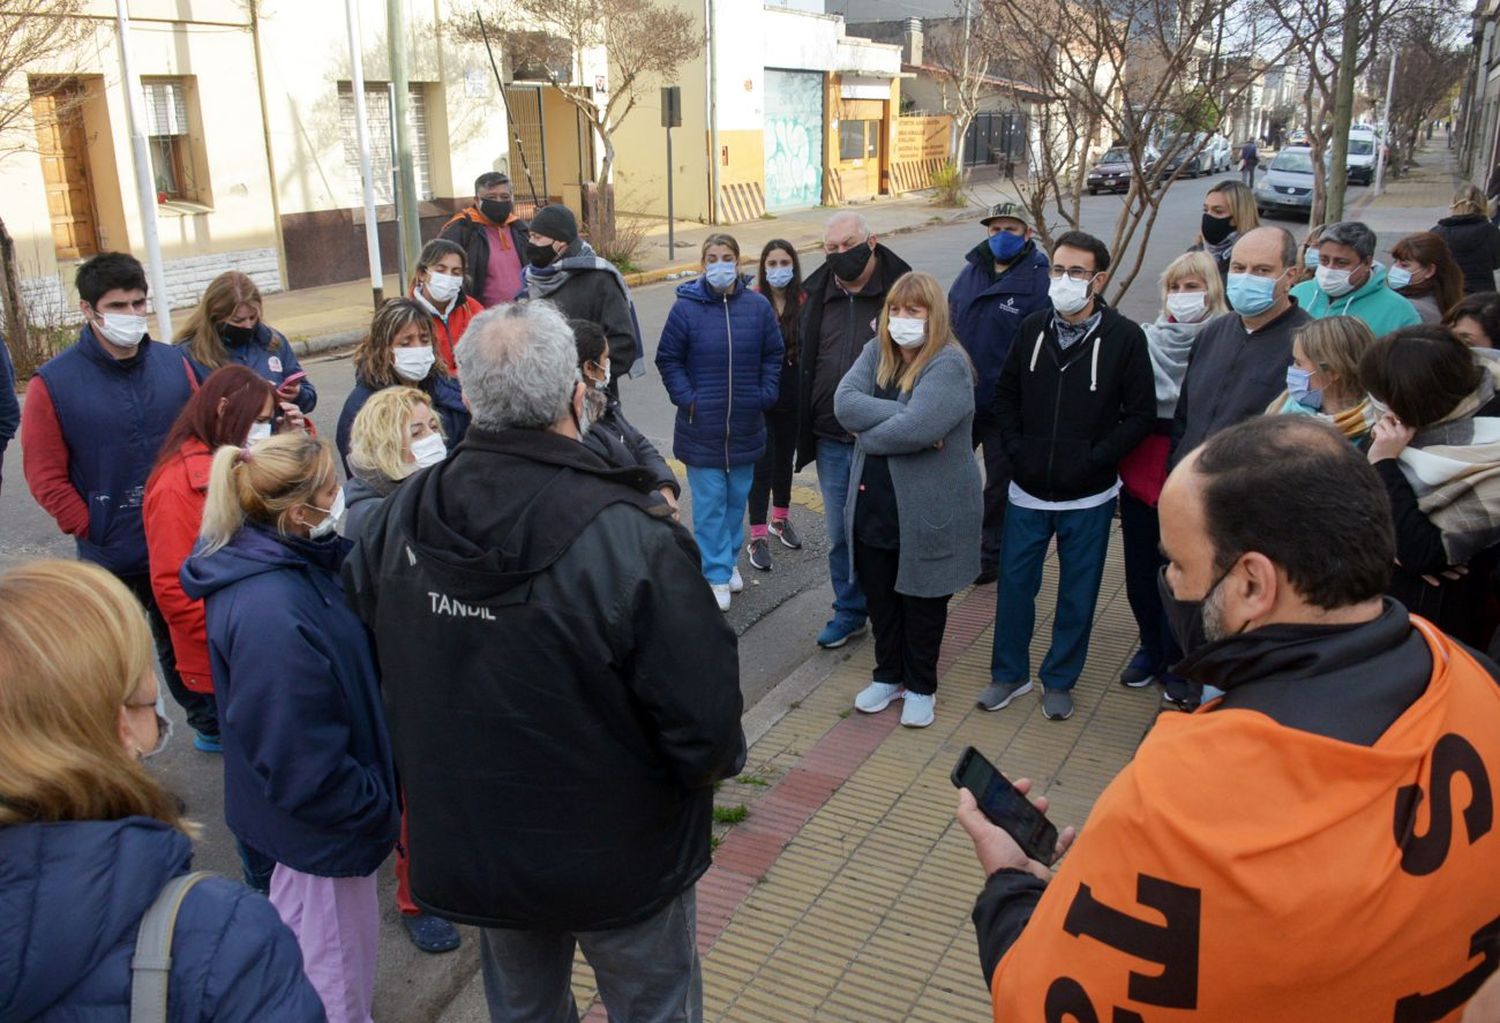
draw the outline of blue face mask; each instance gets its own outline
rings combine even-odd
[[[1275,301],[1275,291],[1276,279],[1244,273],[1230,273],[1227,278],[1226,289],[1228,300],[1233,310],[1243,316],[1256,316],[1271,308]]]
[[[1387,279],[1389,287],[1395,290],[1399,290],[1408,286],[1412,281],[1412,272],[1400,266],[1393,266],[1388,272]]]
[[[1320,264],[1320,258],[1318,248],[1308,248],[1304,254],[1304,266],[1308,269],[1316,269]]]
[[[781,266],[767,269],[765,275],[768,284],[775,288],[784,288],[790,284],[794,275],[794,269],[790,266]]]
[[[1323,400],[1322,391],[1309,388],[1312,373],[1292,365],[1288,367],[1286,377],[1288,393],[1291,399],[1306,408],[1316,410],[1321,408]]]
[[[736,264],[726,261],[719,261],[706,266],[704,275],[710,285],[717,289],[726,290],[734,283],[738,276],[738,269]]]
[[[1002,231],[989,237],[988,241],[989,247],[995,259],[1000,262],[1010,262],[1023,248],[1028,240],[1023,236],[1014,234],[1007,231]]]

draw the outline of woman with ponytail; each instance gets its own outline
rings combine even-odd
[[[207,636],[218,700],[225,762],[225,815],[237,839],[275,860],[269,897],[300,944],[307,971],[332,1023],[367,1023],[371,1018],[379,919],[375,872],[395,844],[398,816],[392,753],[380,703],[376,664],[363,626],[345,604],[338,572],[350,545],[335,534],[343,504],[331,445],[304,434],[285,434],[260,441],[251,447],[221,446],[213,458],[198,549],[181,571],[186,594],[205,603]]]

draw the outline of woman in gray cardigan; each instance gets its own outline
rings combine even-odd
[[[856,710],[874,714],[903,698],[902,725],[926,728],[934,719],[938,659],[950,595],[970,582],[979,571],[983,489],[970,438],[974,409],[972,365],[950,330],[946,298],[935,277],[916,271],[901,277],[889,291],[876,338],[868,343],[835,392],[835,415],[856,440],[845,519],[855,573],[866,595],[877,648],[873,681],[855,699]]]

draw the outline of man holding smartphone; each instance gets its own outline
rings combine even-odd
[[[1162,493],[1163,599],[1186,659],[1175,669],[1221,694],[1193,714],[1161,717],[1132,761],[1100,796],[1081,839],[1055,876],[980,812],[966,790],[957,813],[989,878],[973,914],[996,1019],[1148,1019],[1174,1009],[1205,1020],[1450,1020],[1500,962],[1500,839],[1494,812],[1500,789],[1500,670],[1384,596],[1396,550],[1389,509],[1379,477],[1337,431],[1307,416],[1254,419],[1218,433],[1175,468]],[[1057,854],[1072,843],[1064,831]]]

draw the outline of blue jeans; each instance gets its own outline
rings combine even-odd
[[[853,573],[850,538],[845,534],[845,510],[851,486],[851,474],[854,444],[819,437],[817,441],[816,465],[823,502],[829,549],[829,570],[835,596],[834,605],[835,618],[851,626],[863,625],[867,617],[865,596]]]
[[[999,570],[996,619],[991,669],[992,682],[1015,684],[1030,679],[1029,649],[1035,623],[1035,600],[1040,588],[1049,540],[1056,535],[1059,564],[1059,581],[1051,644],[1038,674],[1045,688],[1071,690],[1085,666],[1094,612],[1101,583],[1115,501],[1111,500],[1095,508],[1057,512],[1030,509],[1011,504],[1006,513]]]
[[[750,463],[726,469],[687,466],[687,474],[692,500],[691,512],[693,532],[699,547],[703,574],[710,584],[726,584],[730,582],[744,537],[744,521],[749,492],[753,481],[754,464]]]
[[[235,842],[238,855],[242,866],[243,879],[245,885],[262,894],[268,894],[272,876],[276,863],[273,859],[236,838]]]

